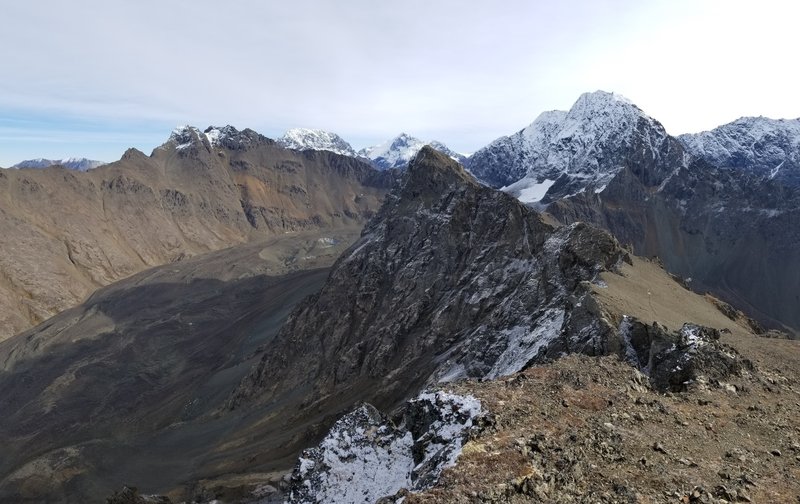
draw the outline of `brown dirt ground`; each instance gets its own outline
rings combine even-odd
[[[432,490],[409,496],[405,503],[482,502],[620,502],[643,503],[678,502],[800,502],[800,342],[756,337],[741,325],[727,318],[702,296],[689,292],[665,274],[658,264],[634,257],[634,265],[625,265],[620,274],[603,274],[607,287],[595,287],[596,295],[613,319],[629,314],[647,322],[657,321],[675,330],[688,321],[731,331],[721,338],[753,363],[756,369],[722,383],[698,384],[681,394],[661,394],[649,388],[645,376],[616,357],[569,356],[546,365],[536,366],[509,378],[485,382],[468,381],[453,385],[454,392],[476,395],[496,422],[467,443],[455,466],[445,470],[439,483]]]

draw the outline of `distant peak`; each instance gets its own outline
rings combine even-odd
[[[320,150],[333,152],[337,154],[356,157],[357,153],[348,142],[341,138],[338,134],[319,129],[301,128],[290,128],[277,142],[285,148],[296,150]]]
[[[204,134],[196,127],[189,125],[179,125],[172,130],[169,138],[168,143],[173,143],[178,150],[184,150],[198,143],[203,144]]]
[[[56,165],[62,166],[68,169],[78,171],[87,171],[98,167],[107,164],[103,161],[93,160],[81,157],[70,157],[61,159],[49,159],[39,158],[23,161],[14,165],[12,168],[34,168],[38,169],[45,168]]]

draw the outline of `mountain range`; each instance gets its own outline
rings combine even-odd
[[[149,155],[130,149],[120,160],[84,173],[56,168],[0,171],[0,288],[6,337],[0,337],[0,500],[12,502],[243,502],[423,502],[630,501],[785,501],[799,492],[792,455],[800,453],[795,395],[800,378],[797,341],[800,270],[796,121],[744,118],[709,132],[673,137],[655,120],[620,95],[598,92],[582,94],[570,110],[545,112],[529,126],[463,159],[433,141],[428,145],[405,134],[360,154],[334,133],[293,129],[276,142],[246,128],[181,126]]]
[[[147,268],[238,244],[301,231],[359,227],[378,207],[391,182],[391,173],[380,174],[360,160],[324,152],[293,152],[250,130],[240,131],[230,126],[203,131],[190,127],[180,127],[149,156],[131,148],[119,161],[85,172],[51,168],[34,170],[0,170],[0,225],[4,238],[0,244],[0,339],[24,330],[85,299],[93,290]]]
[[[22,161],[12,166],[12,168],[22,169],[23,168],[44,168],[56,165],[62,166],[69,169],[79,171],[87,171],[98,167],[107,164],[103,161],[91,160],[84,158],[76,158],[72,157],[58,160],[40,158]]]
[[[800,237],[797,233],[798,206],[795,161],[800,152],[797,120],[742,119],[703,134],[674,137],[667,134],[662,125],[623,97],[600,91],[582,95],[568,112],[545,112],[526,128],[513,135],[499,139],[472,155],[465,166],[486,184],[500,188],[549,213],[562,223],[584,221],[603,227],[641,256],[660,256],[668,270],[690,280],[697,291],[708,290],[756,315],[763,322],[797,331],[800,325],[793,285],[800,279],[800,257],[795,253]]]
[[[414,459],[430,468],[410,477],[421,490],[433,484],[467,431],[447,427],[470,417],[448,418],[446,411],[477,411],[467,399],[418,395],[423,388],[464,378],[498,379],[566,353],[618,356],[647,371],[654,388],[677,391],[701,372],[721,381],[739,369],[742,363],[697,327],[682,322],[718,326],[743,339],[748,330],[706,300],[684,289],[656,266],[630,256],[608,233],[584,224],[555,227],[511,196],[481,185],[450,158],[427,147],[420,151],[354,244],[319,257],[329,243],[346,243],[345,237],[314,241],[314,231],[301,240],[248,244],[146,271],[98,291],[87,302],[0,344],[0,406],[8,413],[0,419],[6,454],[0,463],[0,496],[17,501],[46,499],[81,503],[109,493],[125,478],[142,481],[148,489],[182,499],[229,495],[245,481],[290,468],[300,450],[321,439],[336,419],[364,400],[389,411],[413,398],[421,407],[405,421],[405,430],[385,439],[395,449],[378,457],[393,467]],[[653,325],[648,307],[637,307],[638,291],[656,292],[653,302],[670,305],[657,318],[664,326]],[[310,264],[298,271],[286,268],[275,246]],[[371,422],[377,431],[384,420],[370,409],[352,415],[352,422]],[[346,442],[332,452],[346,464],[356,462]],[[334,481],[321,464],[313,478]],[[441,423],[425,420],[435,405]],[[353,473],[351,489],[364,475]],[[323,269],[341,251],[330,270]],[[379,485],[377,493],[394,489]],[[313,475],[303,470],[300,481]]]
[[[345,141],[337,134],[321,130],[296,128],[287,131],[284,136],[277,140],[279,144],[287,148],[297,150],[323,150],[353,157],[357,157],[367,160],[376,168],[381,170],[405,167],[424,146],[429,145],[462,163],[466,160],[466,156],[453,151],[440,142],[436,141],[427,142],[403,133],[381,144],[371,147],[364,148],[356,152],[350,144]]]

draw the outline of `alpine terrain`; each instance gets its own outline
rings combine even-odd
[[[333,152],[337,154],[353,157],[357,157],[358,155],[351,145],[344,140],[337,134],[317,129],[294,128],[288,130],[283,136],[276,141],[285,148],[302,151],[305,150],[323,150]]]
[[[800,328],[800,313],[795,308],[800,300],[795,292],[800,270],[798,251],[798,197],[793,168],[800,139],[795,122],[746,118],[709,133],[671,138],[660,124],[620,96],[599,91],[582,95],[569,112],[549,112],[540,116],[531,126],[509,137],[499,139],[473,155],[467,165],[475,176],[545,210],[562,222],[587,221],[610,231],[620,242],[632,245],[635,254],[660,257],[669,271],[688,279],[698,292],[708,290],[747,310],[769,325],[786,327],[794,332]]]
[[[470,393],[423,392],[465,378],[498,379],[567,353],[616,356],[648,374],[641,386],[678,392],[702,376],[722,381],[751,369],[736,352],[718,341],[720,328],[745,341],[751,329],[734,310],[730,319],[716,305],[684,289],[651,263],[630,256],[608,233],[583,224],[554,227],[510,195],[482,186],[450,158],[426,146],[420,151],[355,243],[342,252],[329,271],[307,269],[331,263],[330,244],[347,244],[345,236],[246,244],[144,272],[99,291],[83,304],[0,344],[0,388],[5,414],[0,423],[6,449],[0,470],[0,496],[17,501],[51,499],[73,502],[96,500],[129,482],[176,499],[254,500],[276,490],[302,450],[321,440],[321,446],[306,453],[284,486],[287,497],[302,502],[345,492],[334,468],[349,471],[347,495],[387,496],[402,490],[434,488],[443,470],[455,463],[471,432],[488,427],[485,406]],[[374,467],[377,462],[394,476],[380,485],[355,468]],[[369,432],[377,435],[360,441],[353,437]],[[648,302],[642,291],[657,292]],[[298,262],[311,262],[304,268],[290,267]]]
[[[362,161],[328,152],[297,152],[285,149],[250,129],[240,131],[228,126],[201,131],[192,127],[180,127],[148,156],[131,148],[120,160],[84,173],[54,168],[0,171],[0,230],[4,238],[0,244],[0,339],[6,338],[84,300],[93,290],[153,266],[174,262],[202,253],[298,231],[360,228],[378,207],[392,180],[392,173],[379,173]]]
[[[91,160],[84,158],[67,158],[58,160],[39,158],[20,162],[12,166],[12,168],[44,168],[56,165],[65,167],[72,170],[81,171],[87,171],[98,167],[107,164],[103,161]]]
[[[0,339],[0,502],[237,503],[792,502],[800,495],[800,351],[788,333],[799,328],[800,242],[794,122],[746,118],[708,133],[676,138],[629,101],[609,92],[584,93],[568,112],[548,111],[518,133],[497,140],[465,160],[436,142],[426,143],[405,135],[358,154],[338,136],[317,130],[291,130],[277,142],[248,129],[179,127],[149,156],[131,149],[118,161],[84,172],[57,168],[0,171],[0,313],[6,333]]]
[[[463,155],[455,152],[440,142],[436,141],[425,142],[405,133],[401,133],[400,135],[381,144],[363,149],[358,152],[359,155],[372,161],[373,165],[379,169],[400,168],[406,166],[424,146],[428,145],[441,152],[460,162],[464,162],[467,158]]]

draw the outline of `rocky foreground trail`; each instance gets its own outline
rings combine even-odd
[[[474,395],[491,414],[493,424],[467,441],[455,466],[445,470],[437,486],[425,492],[408,496],[405,503],[483,502],[709,502],[797,502],[800,495],[800,397],[796,373],[789,376],[766,371],[775,362],[763,362],[764,371],[747,372],[724,381],[692,384],[687,392],[661,394],[648,386],[646,376],[614,357],[569,356],[548,365],[534,367],[514,376],[490,382],[464,382],[453,387],[454,392]],[[769,353],[771,358],[785,362],[783,343]]]

